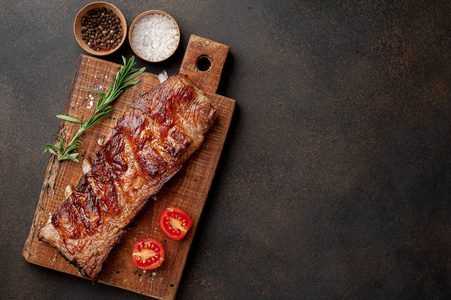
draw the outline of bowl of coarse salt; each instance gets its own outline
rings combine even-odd
[[[160,62],[169,58],[176,50],[180,41],[180,30],[175,20],[166,12],[158,10],[149,10],[137,16],[130,26],[129,31],[129,42],[132,49],[135,54],[142,59],[149,62]]]

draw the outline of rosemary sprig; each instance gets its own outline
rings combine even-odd
[[[46,144],[46,147],[43,153],[50,153],[57,156],[58,161],[67,160],[78,162],[80,161],[76,158],[79,154],[77,151],[83,144],[80,138],[85,131],[101,121],[114,111],[111,105],[125,90],[137,84],[140,80],[133,80],[138,76],[144,72],[145,68],[131,70],[135,63],[135,59],[133,55],[128,61],[123,57],[122,57],[124,65],[122,69],[119,66],[116,75],[113,79],[113,84],[110,84],[108,91],[105,93],[96,90],[85,88],[81,88],[96,93],[98,97],[96,106],[89,119],[84,123],[80,120],[74,117],[65,115],[57,115],[56,117],[63,120],[75,123],[79,128],[68,143],[61,135],[50,134],[59,138],[59,142],[58,146],[51,144]]]

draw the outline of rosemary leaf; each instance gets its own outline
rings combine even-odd
[[[92,126],[93,126],[101,121],[109,115],[114,109],[112,107],[111,109],[104,112],[98,115],[97,116],[94,120],[93,119]]]
[[[56,146],[52,144],[46,144],[46,145],[49,150],[52,149],[58,151],[59,151],[59,148]]]
[[[49,152],[50,153],[54,155],[58,155],[57,154],[54,150],[50,148],[46,148],[43,153]]]
[[[61,136],[59,136],[59,140],[60,142],[59,144],[59,148],[62,152],[64,148],[64,138]]]
[[[63,120],[76,123],[78,124],[78,131],[73,136],[69,143],[62,136],[51,134],[59,138],[59,147],[47,143],[43,153],[50,153],[57,156],[57,160],[71,160],[75,162],[79,162],[77,149],[82,147],[82,142],[80,138],[86,130],[102,121],[115,110],[110,106],[125,90],[137,84],[140,80],[132,80],[134,79],[145,71],[145,68],[135,69],[131,69],[135,64],[135,59],[133,55],[128,61],[122,56],[124,67],[118,67],[116,74],[113,78],[113,83],[109,85],[108,93],[104,93],[100,91],[81,87],[80,88],[94,93],[98,95],[97,104],[88,120],[83,123],[83,122],[74,117],[65,115],[57,115],[56,117]]]
[[[57,118],[62,119],[68,121],[77,123],[81,124],[83,123],[79,120],[77,118],[65,115],[56,115]]]
[[[66,150],[68,153],[78,148],[81,148],[82,146],[83,145],[76,143],[78,144],[74,144],[67,148]]]
[[[77,87],[80,89],[86,90],[97,94],[101,96],[105,94],[104,93],[98,90],[96,90],[88,88],[82,87]],[[111,88],[111,85],[110,86]]]

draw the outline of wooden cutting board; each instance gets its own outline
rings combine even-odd
[[[161,299],[171,299],[175,298],[189,250],[212,182],[235,107],[235,100],[215,94],[224,64],[230,47],[219,43],[192,35],[179,72],[189,76],[208,96],[218,109],[219,115],[200,148],[187,162],[178,174],[151,200],[133,223],[129,226],[126,234],[117,245],[105,263],[99,282]],[[48,165],[31,229],[23,250],[23,255],[28,262],[70,274],[80,276],[76,268],[70,264],[51,246],[38,240],[36,233],[40,226],[44,225],[49,217],[60,205],[64,199],[64,191],[67,185],[76,186],[82,175],[81,164],[68,161],[58,162],[51,156]],[[97,99],[96,94],[77,87],[81,87],[103,90],[107,90],[120,65],[81,54],[78,60],[64,113],[84,120],[89,117]],[[116,101],[114,105],[115,110],[111,116],[89,130],[82,136],[83,146],[79,152],[82,157],[92,157],[97,146],[97,141],[105,136],[114,126],[116,122],[138,95],[159,83],[157,75],[144,72],[139,78],[142,82],[123,93]],[[132,262],[132,248],[136,240],[149,237],[159,240],[165,248],[166,258],[162,266],[154,270],[142,270],[135,267]],[[165,207],[177,207],[187,212],[192,218],[192,227],[183,240],[175,241],[167,238],[159,228],[158,217]],[[71,136],[76,128],[61,120],[58,132],[64,136]]]

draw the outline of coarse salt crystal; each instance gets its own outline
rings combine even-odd
[[[150,61],[161,61],[169,57],[177,48],[180,36],[176,24],[167,16],[155,13],[144,16],[136,22],[133,30],[131,34],[131,40],[132,46],[136,53],[140,57]]]

